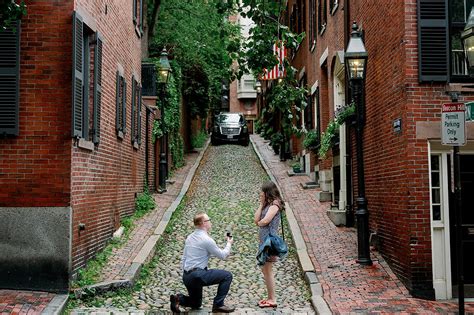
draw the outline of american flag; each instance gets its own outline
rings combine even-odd
[[[284,59],[286,58],[287,54],[287,52],[285,46],[281,43],[275,43],[273,46],[273,52],[274,54],[278,60],[278,64],[270,71],[267,70],[269,69],[264,69],[262,80],[272,80],[284,77],[285,75]]]

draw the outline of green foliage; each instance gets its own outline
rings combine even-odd
[[[178,130],[174,130],[170,135],[169,149],[171,153],[172,157],[173,170],[181,167],[184,166],[184,142],[182,137]]]
[[[183,95],[188,112],[191,118],[195,119],[199,117],[206,117],[208,112],[210,99],[209,95],[210,89],[209,91],[210,84],[209,79],[202,65],[195,64],[193,65],[186,65],[183,69]]]
[[[231,14],[240,13],[240,16],[250,18],[255,23],[255,27],[250,30],[248,41],[241,43],[242,49],[235,51],[230,51],[232,58],[236,59],[239,65],[239,69],[235,76],[239,77],[245,73],[253,73],[256,77],[262,74],[264,68],[270,69],[278,63],[271,48],[278,41],[282,41],[286,47],[294,51],[299,45],[305,36],[305,33],[298,34],[292,33],[288,27],[281,23],[285,7],[285,1],[263,0],[242,0],[239,4],[239,0],[228,0],[226,1],[218,1],[218,10]]]
[[[263,122],[262,124],[261,119],[257,119],[255,122],[254,127],[255,125],[255,132],[256,134],[260,134],[263,130]]]
[[[18,4],[13,0],[2,0],[0,3],[0,32],[8,28],[13,22],[18,20],[22,18],[27,13],[25,4],[23,0]]]
[[[320,145],[319,136],[316,130],[309,130],[305,135],[305,139],[304,137],[303,144],[304,148],[305,148],[314,152],[316,151],[316,150],[319,146]]]
[[[156,206],[156,204],[153,197],[149,192],[150,191],[146,190],[144,192],[138,195],[135,202],[135,206],[136,210],[134,214],[135,218],[140,218],[151,210],[153,210]]]
[[[238,13],[243,17],[251,18],[255,25],[249,32],[249,38],[241,44],[242,48],[238,52],[230,54],[237,60],[239,67],[234,77],[239,77],[246,73],[252,73],[259,78],[263,73],[264,68],[270,69],[277,65],[278,61],[273,52],[272,48],[275,43],[283,43],[286,48],[290,50],[289,55],[296,50],[304,38],[306,33],[294,34],[282,21],[286,5],[285,1],[263,0],[229,0],[218,3],[218,9],[231,13]],[[285,61],[286,76],[280,83],[274,84],[267,94],[267,104],[270,108],[267,116],[280,117],[281,126],[280,130],[286,140],[293,134],[299,135],[302,131],[298,124],[299,114],[306,105],[307,89],[299,84],[296,76],[297,72],[286,59]],[[270,121],[268,117],[262,121]],[[268,137],[268,132],[264,133]]]
[[[222,82],[228,80],[231,71],[232,59],[227,50],[238,51],[240,46],[240,35],[238,27],[227,20],[224,12],[218,10],[217,5],[220,0],[199,1],[179,0],[162,0],[156,26],[156,35],[150,41],[150,56],[158,56],[163,47],[167,47],[170,57],[178,63],[182,70],[184,83],[181,91],[192,117],[199,116],[204,119],[210,110],[221,108]]]
[[[263,126],[263,130],[261,134],[261,136],[266,140],[270,140],[271,142],[271,138],[272,136],[275,132],[273,128],[270,124],[269,125],[268,123]]]
[[[107,263],[108,259],[112,252],[112,248],[117,247],[117,244],[111,243],[95,256],[95,258],[87,262],[87,267],[79,270],[77,276],[77,280],[73,281],[71,285],[72,288],[77,288],[82,287],[93,284],[97,282],[100,276],[102,270],[106,263]]]
[[[321,141],[319,149],[318,154],[321,158],[324,158],[329,150],[332,146],[332,142],[335,135],[339,133],[339,126],[340,126],[335,120],[331,120],[328,124],[326,129],[322,134]]]
[[[355,114],[355,105],[354,101],[349,104],[345,106],[340,107],[337,109],[335,114],[336,118],[336,120],[340,123],[338,124],[343,124],[345,122],[351,117]]]
[[[180,133],[181,121],[181,112],[180,108],[181,100],[181,91],[182,81],[181,68],[177,62],[173,60],[171,64],[173,71],[171,76],[162,96],[158,99],[157,104],[158,108],[164,108],[164,123],[160,120],[155,120],[153,128],[153,142],[162,136],[165,131],[168,135],[169,144],[168,145],[172,158],[172,169],[176,169],[184,165],[184,142]],[[150,61],[155,63],[158,67],[159,60],[153,57]]]
[[[274,113],[274,116],[281,112],[281,130],[285,138],[289,139],[292,134],[301,134],[302,130],[298,122],[301,112],[307,105],[306,99],[307,97],[307,91],[305,87],[299,87],[296,78],[296,69],[295,69],[288,65],[287,76],[278,84],[272,87],[267,97],[268,105],[270,108],[270,112]]]
[[[301,168],[301,162],[300,164],[299,160],[293,160],[290,164],[290,165],[295,173],[300,172]]]
[[[192,147],[195,148],[202,148],[207,140],[208,138],[207,132],[201,131],[196,135],[193,135],[191,138]]]
[[[133,215],[122,219],[121,224],[125,230],[121,240],[116,240],[112,239],[105,247],[102,251],[101,251],[92,259],[87,262],[87,266],[78,271],[76,280],[71,283],[71,288],[77,288],[95,284],[99,280],[102,270],[112,253],[113,249],[121,246],[128,240],[130,233],[134,226],[134,221],[142,217],[151,210],[153,210],[156,206],[153,196],[149,192],[147,188],[145,191],[137,196],[135,203],[135,211]],[[88,291],[83,293],[87,295]]]
[[[319,148],[318,155],[322,158],[324,158],[329,150],[333,144],[333,140],[339,132],[339,127],[350,117],[354,114],[355,110],[355,104],[351,103],[350,105],[340,108],[338,112],[336,113],[336,117],[329,122],[327,128],[323,133],[321,139],[321,144]]]
[[[277,146],[282,144],[284,140],[282,133],[278,132],[276,132],[271,136],[270,143],[271,146]]]

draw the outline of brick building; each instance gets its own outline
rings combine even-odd
[[[257,95],[255,87],[255,79],[252,74],[244,74],[241,78],[233,81],[229,87],[229,111],[232,112],[243,113],[247,121],[250,133],[254,133],[254,123],[256,119],[257,109],[256,98],[257,100]],[[240,26],[241,34],[244,40],[249,37],[249,32],[253,26],[253,21],[249,18],[239,15],[230,17],[230,20]]]
[[[152,126],[153,114],[151,109],[142,104],[141,91],[142,41],[144,34],[142,0],[96,1],[87,0],[43,1],[26,1],[28,11],[15,31],[9,30],[0,34],[1,49],[0,58],[0,244],[0,287],[67,291],[70,277],[101,249],[120,224],[120,219],[134,211],[136,194],[144,189],[146,156],[154,162],[149,133],[144,127]],[[154,168],[149,164],[149,173]]]
[[[349,39],[352,21],[356,21],[361,28],[368,55],[367,75],[365,85],[365,122],[363,140],[366,194],[372,238],[377,249],[386,259],[393,270],[414,296],[431,299],[449,299],[457,294],[456,270],[452,146],[441,145],[441,106],[456,99],[465,104],[474,100],[474,89],[466,68],[460,37],[472,5],[470,1],[424,0],[396,1],[312,0],[288,0],[286,21],[295,33],[306,32],[306,37],[294,55],[292,63],[299,71],[299,80],[310,90],[309,105],[302,116],[306,128],[322,133],[339,108],[350,102],[351,96],[344,64],[344,53]],[[306,172],[319,179],[322,192],[318,193],[321,200],[332,200],[334,213],[327,213],[333,218],[342,213],[346,218],[337,222],[350,225],[353,218],[354,198],[357,194],[357,160],[355,152],[355,129],[347,123],[340,127],[339,138],[324,160],[307,151],[296,140],[293,150],[300,155],[306,166]],[[473,296],[474,272],[466,267],[474,264],[473,232],[474,218],[470,212],[474,207],[473,193],[474,187],[474,123],[467,121],[466,126],[467,145],[460,147],[461,160],[464,272],[467,296]]]

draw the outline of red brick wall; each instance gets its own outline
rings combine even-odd
[[[135,194],[143,191],[145,161],[145,136],[144,132],[146,112],[142,106],[142,143],[138,149],[133,148],[131,141],[131,121],[132,75],[141,82],[141,50],[140,39],[135,32],[135,28],[132,19],[132,8],[129,0],[123,0],[106,3],[87,0],[77,0],[75,8],[90,16],[96,24],[97,29],[104,38],[103,50],[102,87],[103,95],[102,102],[101,143],[91,152],[75,146],[72,152],[72,196],[73,218],[72,227],[73,231],[72,240],[73,269],[80,267],[99,250],[103,247],[113,232],[120,224],[120,218],[133,213]],[[127,84],[127,112],[126,120],[127,132],[123,140],[117,138],[115,131],[115,99],[116,93],[115,80],[118,63],[122,66]],[[85,230],[79,231],[79,223],[85,224]]]
[[[307,35],[296,52],[292,65],[301,71],[304,67],[309,90],[317,80],[319,82],[320,118],[320,128],[322,132],[326,129],[329,120],[333,118],[334,114],[333,94],[333,80],[332,76],[334,61],[337,51],[344,50],[344,20],[343,1],[339,1],[339,7],[335,10],[332,16],[328,11],[327,18],[327,23],[325,31],[321,34],[316,30],[316,47],[311,52],[309,33],[310,24],[309,0],[305,5],[306,10],[305,15],[306,27],[305,31]],[[320,170],[329,169],[332,167],[332,154],[330,150],[325,159],[320,161]],[[294,142],[295,151],[300,151],[303,149],[302,145],[303,137],[297,139],[295,137]],[[328,53],[327,57],[322,66],[320,64],[322,55],[327,49]],[[292,7],[296,0],[290,0],[288,3],[288,8]]]
[[[405,23],[404,18],[405,10],[403,2],[393,1],[382,5],[368,1],[350,1],[350,20],[362,25],[365,33],[365,43],[369,56],[367,68],[366,93],[366,124],[364,128],[364,152],[366,195],[369,210],[370,230],[377,232],[380,242],[380,251],[403,282],[410,288],[411,284],[413,262],[410,257],[411,251],[409,243],[411,214],[408,201],[411,190],[408,183],[413,177],[409,168],[409,158],[406,150],[408,129],[405,84],[405,68],[406,56],[404,39]],[[403,129],[399,135],[393,132],[392,121],[401,117]],[[389,24],[383,16],[389,16],[391,21]],[[354,161],[354,172],[356,173],[356,161]],[[427,236],[429,241],[429,219]],[[357,181],[354,185],[357,192]]]
[[[367,121],[364,138],[365,170],[371,229],[377,232],[380,238],[380,250],[400,278],[416,296],[433,297],[432,280],[430,212],[429,188],[428,145],[426,139],[416,139],[416,123],[421,122],[432,122],[435,126],[440,123],[441,103],[451,102],[446,90],[460,88],[455,84],[419,83],[418,72],[417,0],[401,2],[395,1],[379,5],[375,1],[365,1],[351,1],[351,20],[361,21],[365,31],[365,42],[369,55],[366,90]],[[400,134],[393,133],[392,124],[396,118],[401,118],[402,130]],[[465,92],[462,101],[467,101],[473,97]],[[387,23],[387,16],[391,22]]]
[[[72,1],[64,1],[54,3],[41,1],[28,1],[28,13],[22,21],[21,33],[19,119],[20,127],[18,137],[0,140],[0,206],[37,207],[68,206],[70,201],[71,125],[71,33],[71,21]]]
[[[367,0],[361,1],[339,1],[339,6],[334,15],[328,13],[326,31],[322,34],[318,34],[316,48],[312,53],[308,48],[308,37],[304,40],[293,61],[293,65],[300,69],[305,68],[307,81],[310,86],[318,79],[320,90],[320,103],[321,131],[325,129],[329,120],[333,117],[333,62],[336,51],[344,49],[344,12],[349,12],[349,21],[356,21],[364,30],[366,48],[369,54],[366,87],[366,124],[364,130],[364,147],[365,179],[371,230],[377,232],[380,242],[379,250],[411,292],[417,296],[433,297],[432,278],[428,155],[427,139],[417,139],[416,124],[420,122],[430,122],[436,125],[440,123],[441,103],[450,102],[447,90],[463,90],[461,100],[465,102],[474,98],[472,94],[456,84],[418,83],[417,0],[384,2]],[[353,172],[354,195],[357,196],[357,167],[354,129],[349,134]],[[392,124],[395,119],[401,119],[403,130],[399,133],[394,132]],[[327,61],[321,68],[320,59],[326,48],[328,52]],[[329,169],[332,163],[329,158],[321,163],[321,169]],[[290,0],[287,7],[291,7],[295,0]],[[308,11],[305,20],[309,23]],[[310,8],[307,0],[305,8]],[[350,26],[345,31],[350,32]]]

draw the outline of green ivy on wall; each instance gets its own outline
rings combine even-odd
[[[163,94],[157,99],[157,106],[160,110],[163,104],[164,110],[164,123],[160,120],[155,120],[153,128],[153,142],[162,136],[164,132],[168,134],[168,145],[172,158],[172,163],[171,168],[174,169],[181,167],[184,163],[184,145],[182,137],[180,133],[181,121],[181,110],[180,112],[181,96],[180,92],[181,90],[182,80],[181,69],[176,61],[172,60],[171,62],[172,70],[172,74]],[[159,65],[159,60],[155,59],[150,60],[155,63],[158,68]]]

